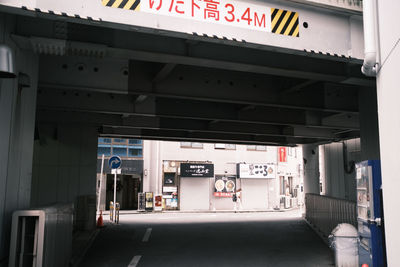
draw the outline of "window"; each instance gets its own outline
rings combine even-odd
[[[257,145],[248,145],[247,148],[247,150],[254,151],[267,151],[267,146]]]
[[[113,150],[113,155],[121,156],[122,157],[126,157],[127,155],[127,148],[125,147],[115,147],[114,145]]]
[[[226,144],[216,143],[215,145],[215,149],[219,149],[234,150],[236,149],[236,145],[234,144]]]
[[[140,144],[141,145],[142,144],[142,140],[136,139],[129,139],[129,145],[133,145]]]
[[[103,143],[110,144],[111,142],[111,138],[98,138],[98,143]]]
[[[98,148],[98,156],[102,156],[104,154],[106,156],[110,156],[111,154],[111,146],[109,145],[99,145]]]
[[[181,142],[180,145],[181,148],[203,148],[203,144],[202,143],[190,142]]]
[[[142,148],[134,148],[130,147],[128,151],[128,156],[131,157],[142,157]]]
[[[135,139],[113,138],[104,138],[100,137],[102,138],[98,138],[98,157],[100,157],[104,154],[105,156],[109,156],[116,155],[122,157],[143,157],[143,141],[139,139]]]

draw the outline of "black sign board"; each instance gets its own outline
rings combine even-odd
[[[205,178],[214,177],[214,165],[212,164],[205,164],[199,163],[201,164],[195,163],[181,163],[180,166],[180,176],[183,177],[198,177],[202,178],[203,177]]]

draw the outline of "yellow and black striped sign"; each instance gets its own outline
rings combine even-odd
[[[271,9],[271,28],[273,33],[285,35],[290,36],[299,37],[299,19],[298,14],[299,13],[280,9],[272,8]]]
[[[105,6],[116,8],[120,8],[122,9],[139,11],[140,9],[140,0],[102,0],[102,5]]]

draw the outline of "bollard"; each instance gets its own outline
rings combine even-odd
[[[357,230],[352,224],[342,223],[337,226],[332,232],[329,238],[331,242],[331,247],[335,248],[335,259],[336,267],[348,267],[359,266],[358,259],[358,247],[359,239]]]
[[[119,221],[119,218],[120,204],[119,202],[116,202],[115,218],[115,221],[118,225]]]
[[[113,201],[110,201],[110,207],[109,205],[110,209],[109,207],[110,213],[110,221],[113,221],[114,217],[113,214],[114,208]]]

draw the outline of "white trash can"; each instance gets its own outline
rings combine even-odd
[[[359,267],[358,254],[358,246],[359,242],[358,231],[353,225],[345,223],[340,224],[334,229],[329,237],[331,243],[331,247],[335,249],[335,259],[336,267]]]

